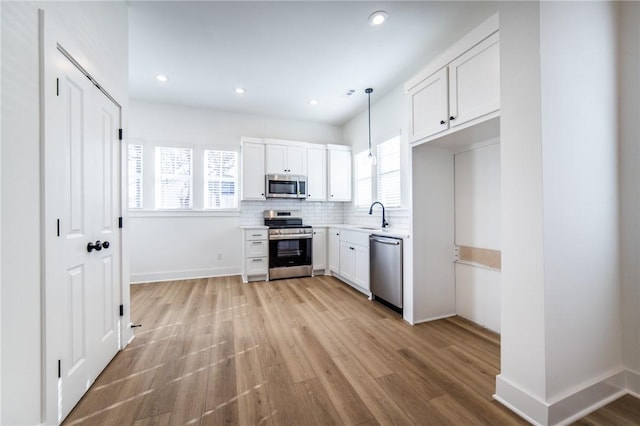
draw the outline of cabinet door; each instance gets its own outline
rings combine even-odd
[[[340,231],[334,228],[330,228],[328,238],[328,252],[329,268],[331,272],[340,273]]]
[[[369,249],[367,246],[353,245],[354,250],[354,276],[353,280],[355,284],[367,290],[371,289],[370,288],[369,281]]]
[[[265,200],[265,149],[264,144],[258,143],[251,143],[243,142],[242,147],[242,200]]]
[[[351,151],[335,150],[330,149],[328,152],[329,156],[329,201],[351,201],[352,172]]]
[[[318,149],[314,148],[307,148],[307,200],[312,201],[326,201],[327,195],[327,151],[323,148]]]
[[[355,247],[351,244],[344,242],[340,242],[340,275],[346,279],[355,282]]]
[[[450,126],[453,127],[498,110],[500,105],[499,34],[496,33],[462,55],[457,59],[450,63],[449,68],[450,112],[451,117]]]
[[[409,92],[411,102],[410,111],[411,116],[410,131],[410,141],[413,142],[435,134],[449,128],[448,111],[448,97],[447,68],[445,67],[425,80]]]
[[[268,174],[283,174],[287,173],[287,166],[286,162],[287,152],[287,146],[283,145],[270,144],[266,144],[266,170]]]
[[[303,147],[292,146],[288,146],[286,152],[287,150],[286,161],[286,167],[287,173],[290,173],[294,175],[300,175],[307,176],[307,148]]]
[[[313,233],[313,244],[312,248],[313,262],[313,270],[321,270],[326,269],[327,250],[326,252],[327,244],[326,245],[327,230],[324,228],[314,228]]]

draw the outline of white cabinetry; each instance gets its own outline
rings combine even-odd
[[[460,47],[452,48],[453,53],[444,56],[453,57],[450,62],[435,70],[425,78],[418,76],[407,83],[406,87],[410,100],[410,142],[417,142],[443,132],[455,130],[458,126],[475,124],[496,117],[500,110],[499,33],[495,32],[479,43],[463,39],[463,45],[474,45],[470,49],[456,54]]]
[[[329,228],[328,243],[328,263],[329,269],[332,273],[339,274],[340,270],[340,229],[334,228]]]
[[[282,174],[303,175],[307,175],[307,156],[306,147],[273,143],[268,140],[266,142],[266,169],[268,174]]]
[[[260,139],[253,139],[243,138],[241,143],[242,165],[241,183],[242,187],[242,200],[265,200],[265,146]]]
[[[349,148],[337,145],[329,145],[328,149],[329,197],[329,201],[351,201],[352,195],[352,169],[351,152]]]
[[[369,245],[368,240],[369,234],[363,232],[344,230],[339,231],[332,228],[330,231],[329,242],[330,246],[329,250],[330,268],[337,276],[366,294],[370,293],[369,280]],[[333,265],[333,263],[338,263],[338,265]]]
[[[268,255],[269,251],[268,244],[268,231],[264,228],[245,228],[243,231],[243,259],[242,278],[243,282],[259,280],[268,280]]]
[[[327,152],[326,147],[319,145],[316,147],[307,147],[307,200],[312,201],[326,201],[327,197]]]
[[[318,228],[314,227],[313,231],[312,254],[313,258],[312,260],[314,273],[316,271],[324,273],[327,267],[327,228]]]

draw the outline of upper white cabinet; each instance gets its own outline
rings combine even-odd
[[[348,147],[333,145],[328,145],[328,170],[329,175],[328,179],[329,185],[328,190],[328,201],[351,201],[352,195],[352,168],[351,153]]]
[[[299,146],[271,143],[268,139],[266,142],[266,168],[267,174],[282,174],[303,175],[307,175],[307,147]]]
[[[319,145],[316,147],[307,147],[307,200],[312,201],[327,201],[327,150],[325,146]]]
[[[464,37],[415,77],[404,85],[410,100],[410,118],[409,139],[410,143],[426,141],[499,116],[500,104],[500,66],[498,20],[497,16],[493,16]]]
[[[410,93],[411,101],[411,141],[418,140],[448,129],[448,78],[447,68],[443,68],[421,83]]]
[[[241,143],[242,167],[242,179],[241,183],[242,187],[242,200],[265,200],[265,146],[260,139],[243,138]]]
[[[496,33],[449,64],[449,113],[450,127],[457,126],[500,109],[500,79],[499,46],[499,34]]]

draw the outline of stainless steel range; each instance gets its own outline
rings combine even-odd
[[[308,276],[312,276],[312,242],[313,232],[311,226],[303,225],[301,211],[285,211],[269,210],[264,212],[264,224],[269,227],[268,233],[269,247],[269,280],[275,279]]]

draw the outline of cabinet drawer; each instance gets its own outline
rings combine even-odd
[[[263,257],[268,256],[268,240],[253,240],[251,241],[245,241],[245,249],[246,257]]]
[[[266,229],[247,229],[245,235],[245,241],[260,240],[266,240],[268,235],[268,230]]]
[[[245,259],[246,269],[246,275],[266,274],[268,271],[268,257],[259,257],[257,258],[249,258]]]
[[[368,247],[369,245],[369,234],[365,232],[352,231],[346,230],[341,230],[340,241],[350,244],[354,244],[363,246]]]

